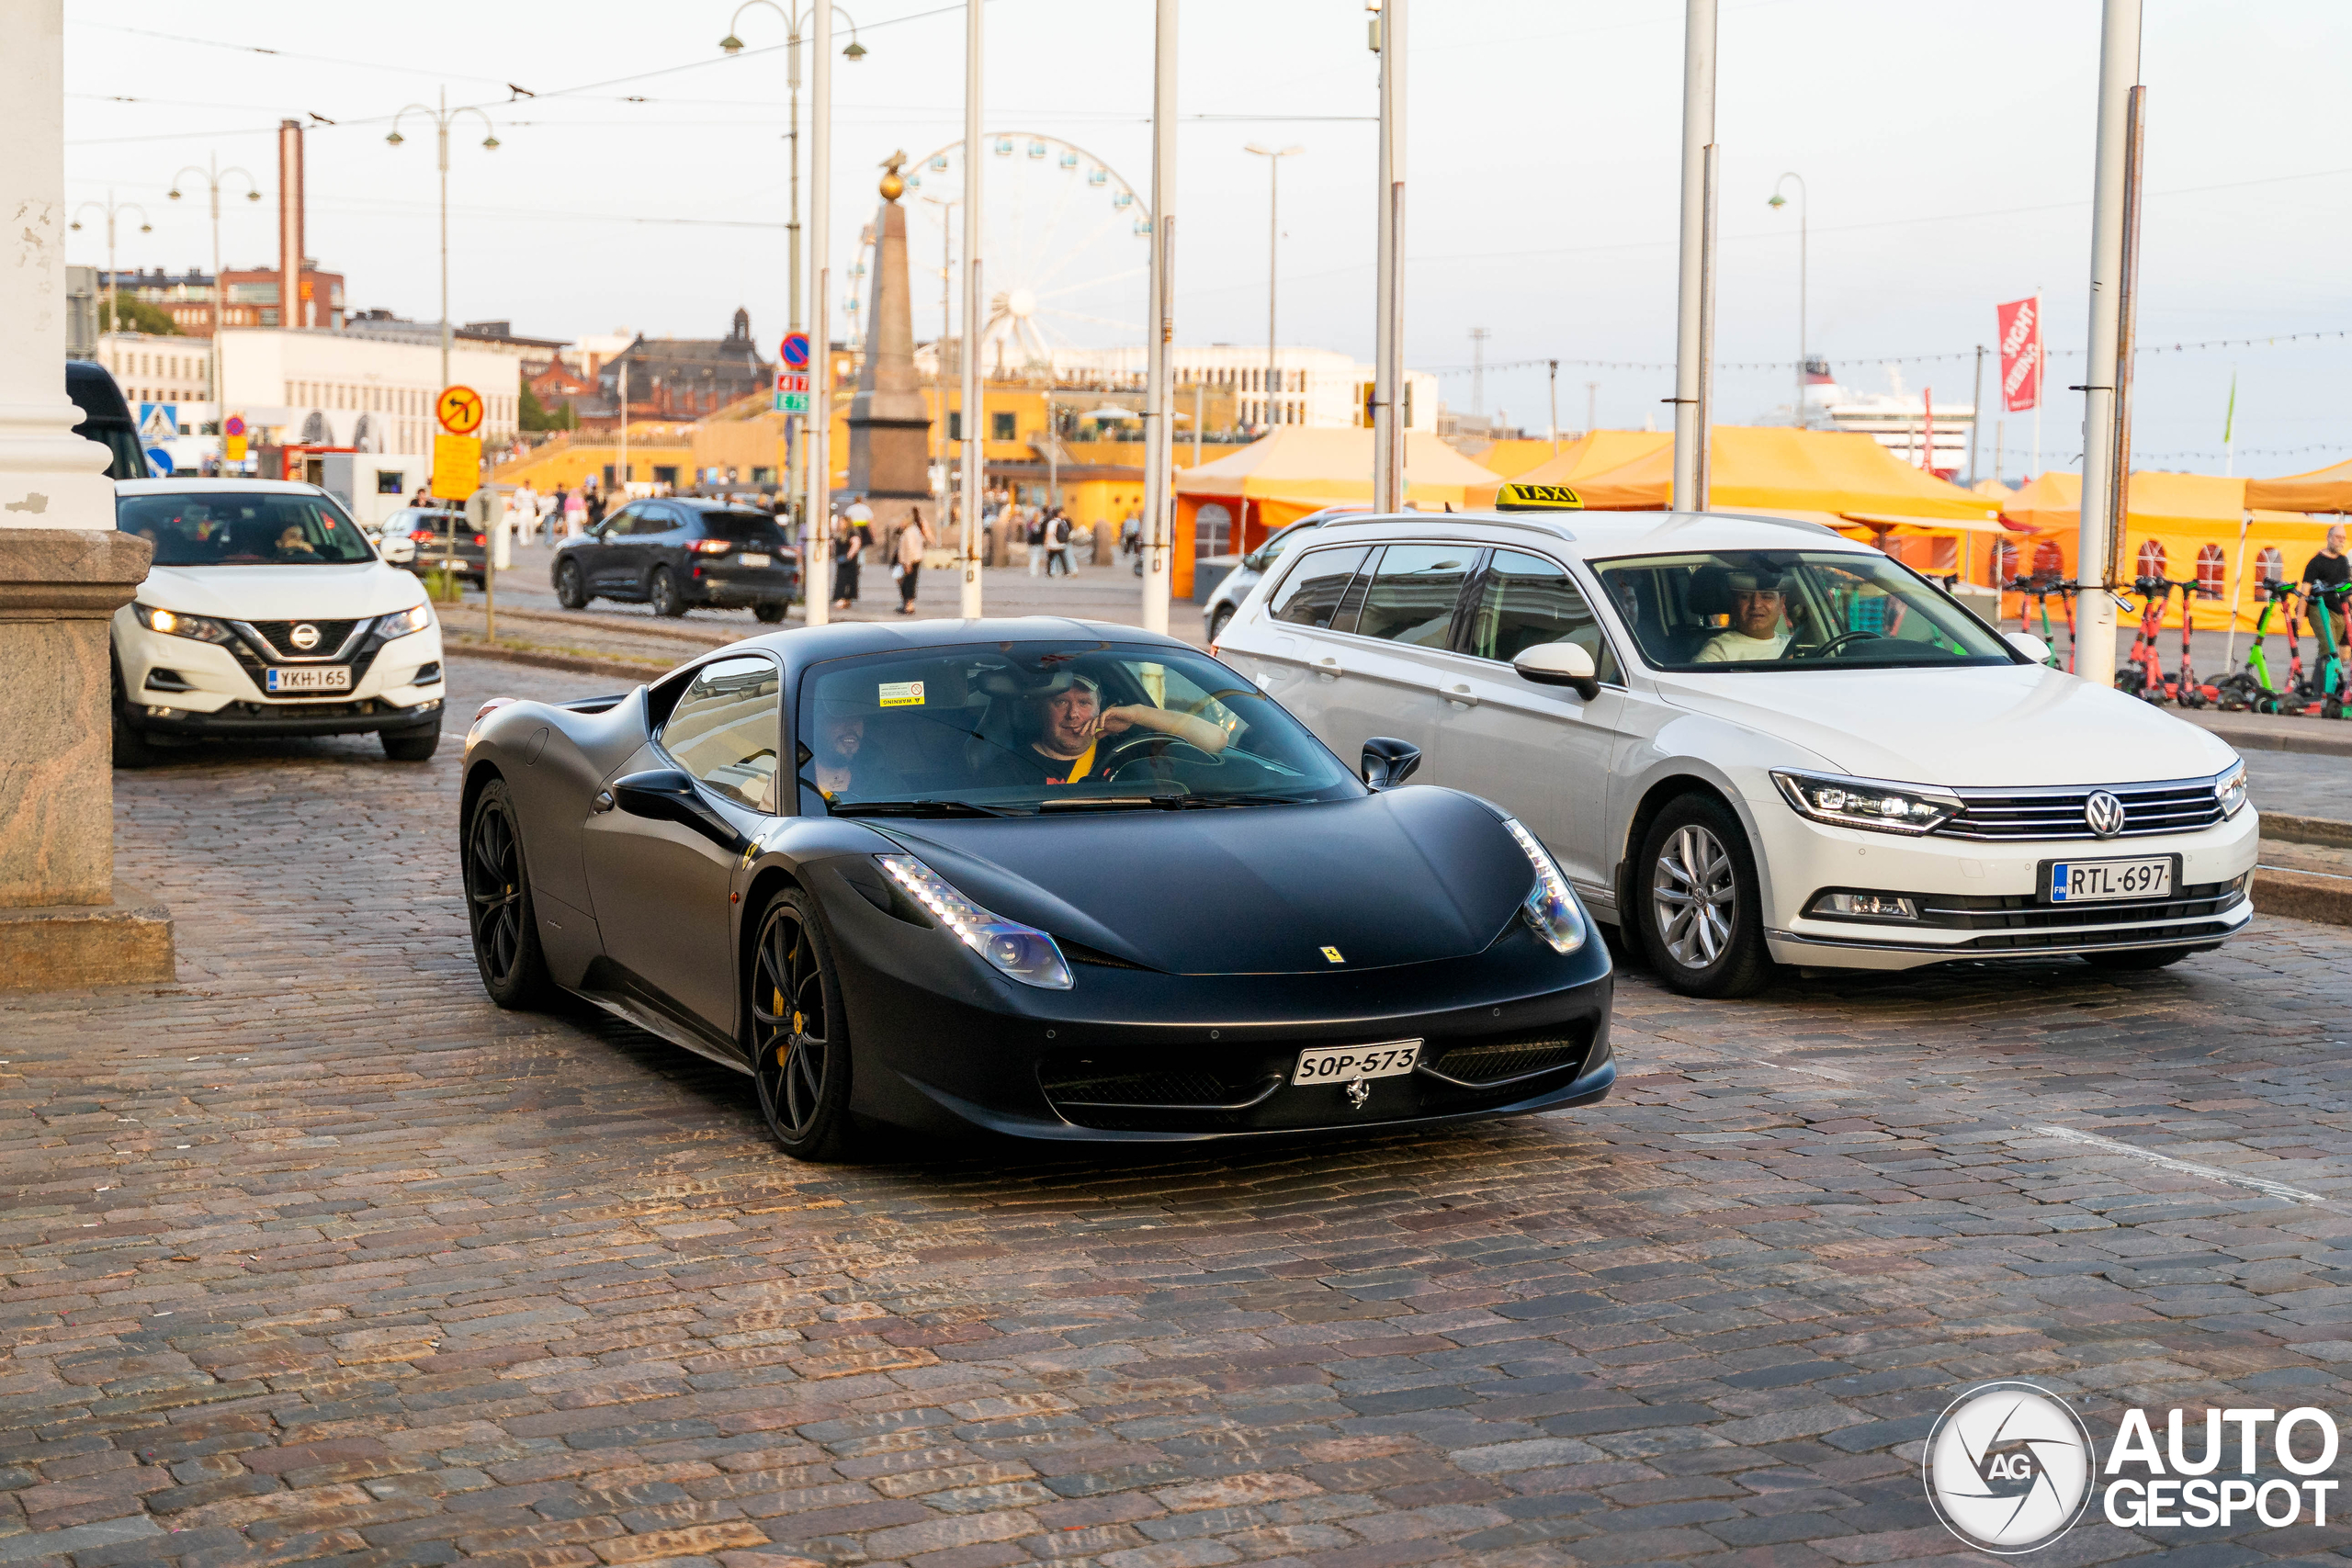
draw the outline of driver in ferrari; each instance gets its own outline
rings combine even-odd
[[[1103,707],[1099,682],[1082,673],[1061,672],[1031,693],[1024,705],[1023,743],[998,756],[998,783],[1065,785],[1101,776],[1099,756],[1108,740],[1135,730],[1156,731],[1213,755],[1223,750],[1228,738],[1222,728],[1197,716],[1175,713],[1146,702]]]

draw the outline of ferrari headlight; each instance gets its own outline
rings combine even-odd
[[[1567,881],[1539,840],[1513,818],[1505,817],[1502,823],[1526,854],[1535,873],[1535,882],[1522,906],[1522,916],[1558,953],[1570,953],[1580,948],[1588,938],[1588,927]]]
[[[379,617],[378,633],[388,639],[424,630],[434,623],[429,604],[421,604],[409,609]]]
[[[915,856],[899,853],[876,857],[894,881],[962,942],[1004,975],[1023,984],[1049,989],[1071,988],[1071,974],[1057,943],[1048,933],[1000,917],[969,900]]]
[[[1933,830],[1959,814],[1962,803],[1954,796],[1917,786],[1827,775],[1774,770],[1771,777],[1793,808],[1812,819],[1844,826],[1917,836]]]
[[[2214,784],[2216,797],[2224,819],[2233,817],[2245,806],[2248,797],[2249,781],[2246,768],[2242,760],[2216,777]]]
[[[141,625],[153,631],[215,644],[227,644],[234,640],[234,635],[222,622],[208,617],[183,614],[141,603],[133,603],[133,614]]]

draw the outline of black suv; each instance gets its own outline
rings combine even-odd
[[[727,502],[695,499],[636,500],[582,536],[563,540],[552,566],[552,583],[560,604],[577,610],[597,597],[650,604],[658,615],[675,617],[693,606],[752,607],[760,622],[782,622],[801,581],[799,556],[771,514]]]

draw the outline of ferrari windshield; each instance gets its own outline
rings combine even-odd
[[[377,558],[354,521],[326,497],[288,491],[241,491],[224,489],[198,491],[128,495],[118,501],[118,527],[151,540],[154,546],[153,565],[161,567],[360,564]]]
[[[2007,665],[2019,661],[2003,641],[1971,613],[1894,560],[1877,553],[1799,550],[1758,550],[1674,554],[1597,561],[1593,567],[1648,664],[1662,670],[1698,672],[1872,666]]]
[[[803,812],[840,815],[981,815],[1295,803],[1362,795],[1364,787],[1295,719],[1226,666],[1191,650],[1097,642],[1036,642],[934,648],[830,661],[812,668],[799,684],[796,751]]]

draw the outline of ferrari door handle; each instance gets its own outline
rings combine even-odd
[[[1479,698],[1466,683],[1457,683],[1446,689],[1442,694],[1448,701],[1457,706],[1467,708],[1477,706]]]
[[[598,792],[592,801],[592,812],[599,814],[612,810],[616,803],[614,795],[609,790]]]

